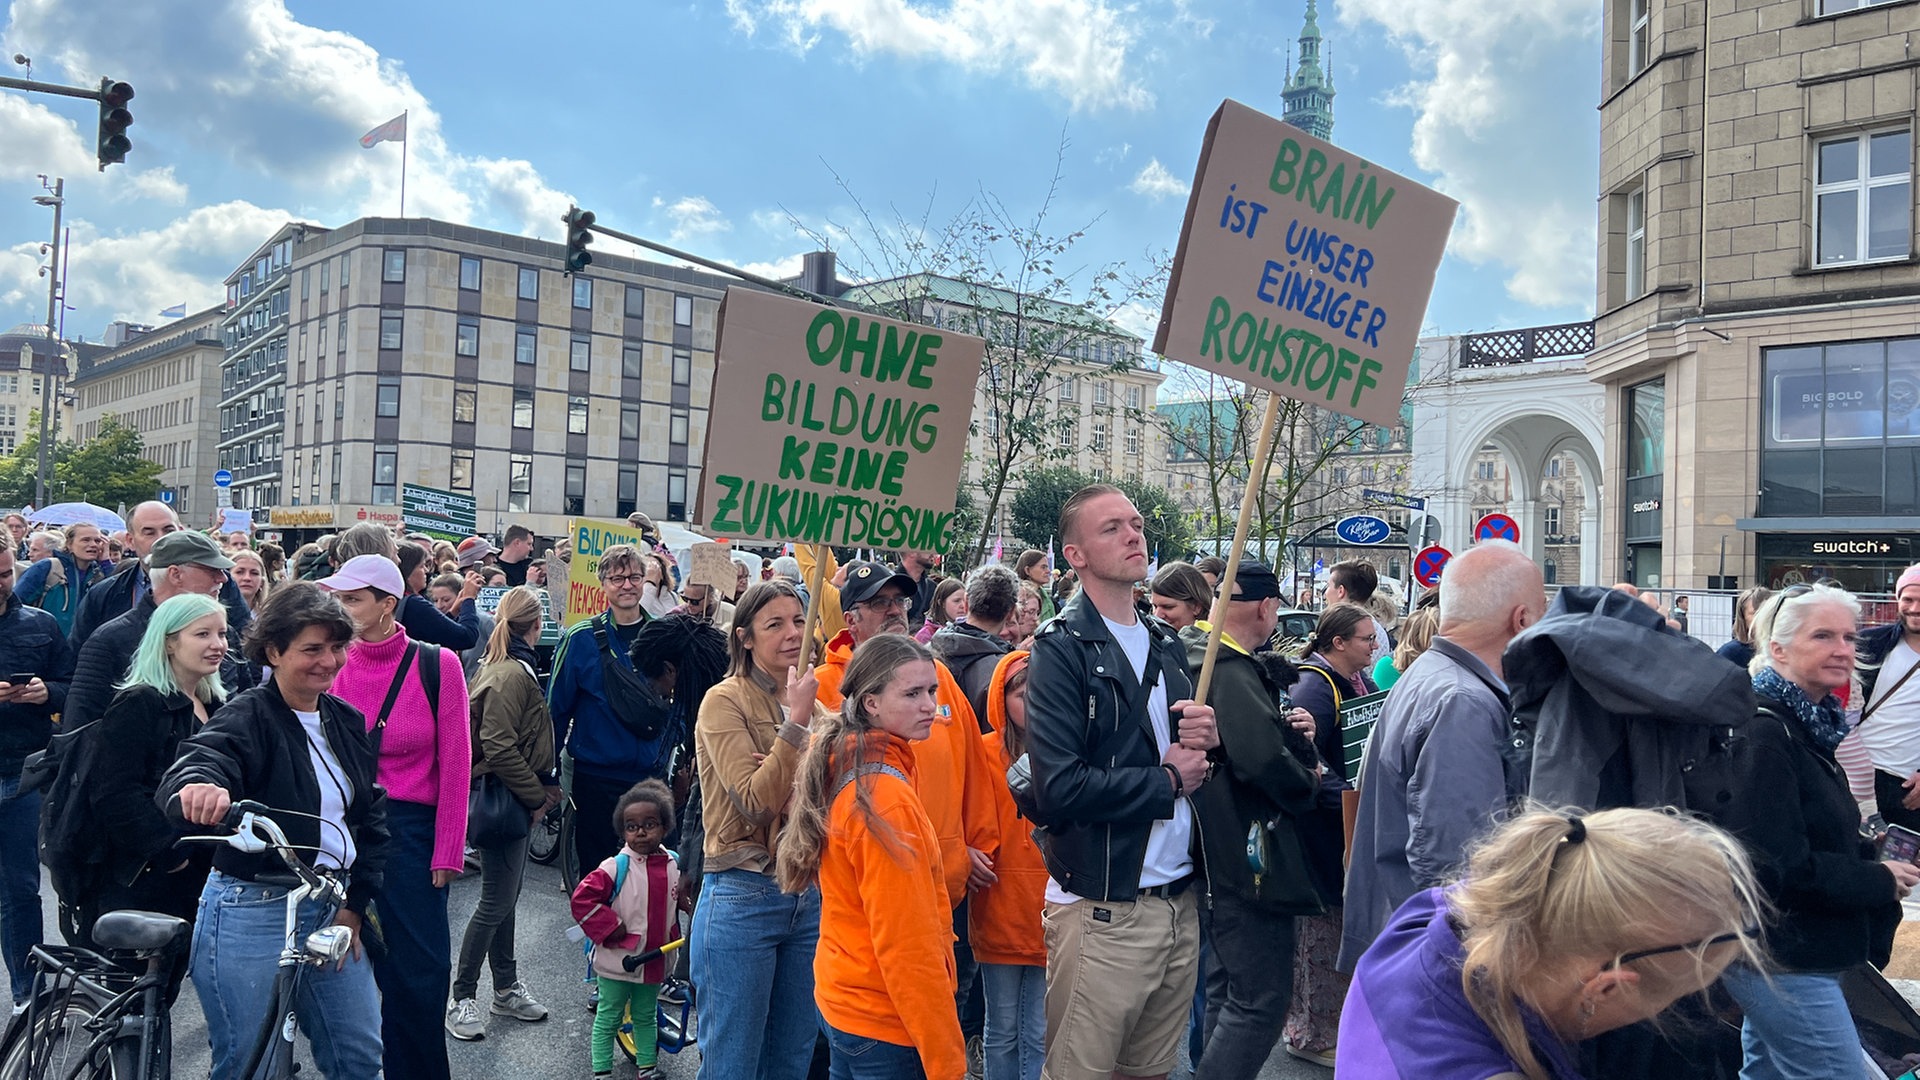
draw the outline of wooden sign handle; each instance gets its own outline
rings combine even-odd
[[[1279,395],[1270,393],[1258,438],[1255,456],[1249,471],[1249,480],[1240,509],[1232,545],[1228,553],[1212,612],[1211,627],[1203,662],[1195,687],[1194,701],[1202,703],[1206,700],[1221,640],[1227,606],[1231,601],[1238,566],[1250,527],[1252,512],[1257,493],[1264,488],[1281,399]]]
[[[812,657],[815,631],[819,615],[825,577],[824,567],[830,553],[825,543],[812,544],[814,561],[809,588],[809,595],[804,621],[801,663],[804,668],[813,666]]]

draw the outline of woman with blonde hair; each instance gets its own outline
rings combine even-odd
[[[1429,648],[1437,631],[1439,619],[1437,609],[1429,607],[1415,610],[1400,625],[1398,643],[1390,653],[1381,657],[1373,669],[1372,678],[1379,690],[1388,690],[1404,675],[1414,661]]]
[[[230,574],[250,610],[257,610],[270,594],[271,588],[264,558],[257,552],[248,548],[231,550],[228,555],[234,564]]]
[[[913,742],[928,738],[938,711],[939,679],[930,650],[903,634],[881,634],[864,642],[845,668],[842,709],[820,721],[796,776],[788,827],[778,857],[778,883],[791,894],[819,887],[821,900],[819,942],[814,961],[815,1002],[826,1026],[835,1080],[960,1079],[967,1075],[966,1046],[953,1005],[956,987],[949,900],[942,871],[940,841],[915,789]]]
[[[504,786],[533,823],[557,806],[562,795],[556,774],[553,724],[536,671],[535,651],[542,628],[542,610],[537,593],[523,586],[508,590],[500,599],[491,636],[469,688],[475,788],[493,782]],[[468,1041],[484,1036],[485,1024],[476,997],[482,960],[491,967],[495,1003],[505,1002],[509,1007],[490,1007],[490,1011],[533,1021],[535,1010],[510,1008],[516,987],[522,1004],[533,1002],[518,978],[514,944],[514,915],[524,875],[530,830],[514,829],[518,836],[475,835],[470,823],[469,837],[481,865],[480,896],[459,949],[445,1025],[452,1037]]]
[[[1538,808],[1522,813],[1487,836],[1468,856],[1464,878],[1450,887],[1430,889],[1410,897],[1358,962],[1343,1014],[1337,1049],[1337,1075],[1428,1080],[1472,1080],[1512,1076],[1535,1080],[1578,1080],[1573,1044],[1660,1015],[1672,1004],[1713,984],[1734,961],[1760,964],[1759,928],[1765,906],[1748,857],[1738,840],[1708,823],[1667,812],[1627,808],[1582,815]]]

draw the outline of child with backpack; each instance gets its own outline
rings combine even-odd
[[[613,1040],[625,1014],[631,1012],[639,1080],[650,1080],[657,1075],[657,993],[667,974],[667,960],[658,956],[628,971],[623,960],[657,950],[680,937],[678,921],[679,868],[675,856],[661,845],[674,823],[673,795],[663,782],[651,779],[632,786],[616,803],[612,825],[624,837],[624,847],[583,878],[571,896],[573,918],[595,945],[592,963],[598,983],[598,1003],[591,1041],[593,1076],[600,1079],[612,1076]]]

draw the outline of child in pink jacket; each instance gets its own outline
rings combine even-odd
[[[622,850],[582,878],[571,899],[572,915],[595,946],[592,963],[598,981],[598,1005],[590,1044],[594,1077],[611,1077],[614,1036],[626,1014],[631,1014],[640,1080],[656,1076],[657,992],[666,975],[668,960],[658,956],[629,972],[622,961],[680,939],[677,913],[680,871],[674,856],[661,845],[674,823],[673,796],[662,781],[648,779],[629,789],[616,803],[613,825],[625,840]]]

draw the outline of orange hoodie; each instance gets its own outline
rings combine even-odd
[[[1004,771],[1013,758],[1004,751],[1003,737],[1009,723],[1005,705],[1006,685],[1013,674],[1027,665],[1029,653],[1015,650],[999,660],[988,693],[988,718],[993,730],[983,740],[991,761],[1001,770],[1001,783],[995,787],[996,814],[1001,844],[994,868],[998,882],[973,894],[969,910],[970,941],[976,958],[982,963],[1045,966],[1047,956],[1042,921],[1048,875],[1040,850],[1032,838],[1032,823],[1020,817],[1004,781]]]
[[[968,699],[945,665],[936,660],[941,710],[928,739],[910,745],[916,765],[919,798],[940,839],[946,885],[952,908],[966,899],[971,862],[966,849],[972,846],[996,860],[1000,838],[993,798],[995,787],[1004,787],[1004,770],[993,767]],[[853,650],[852,632],[843,630],[827,646],[824,662],[815,670],[819,686],[818,701],[830,709],[839,709],[843,703],[842,680]]]
[[[965,1045],[953,1003],[957,983],[951,926],[937,838],[913,786],[881,772],[862,776],[842,787],[831,803],[818,877],[821,899],[819,938],[814,964],[816,1003],[825,1021],[841,1032],[917,1049],[928,1080],[962,1080],[968,1072]],[[883,761],[912,779],[916,768],[911,744],[882,731],[865,735],[864,761]],[[856,785],[869,795],[873,816],[891,830],[877,829],[857,804]],[[835,752],[831,763],[835,776],[854,766],[851,753]]]

